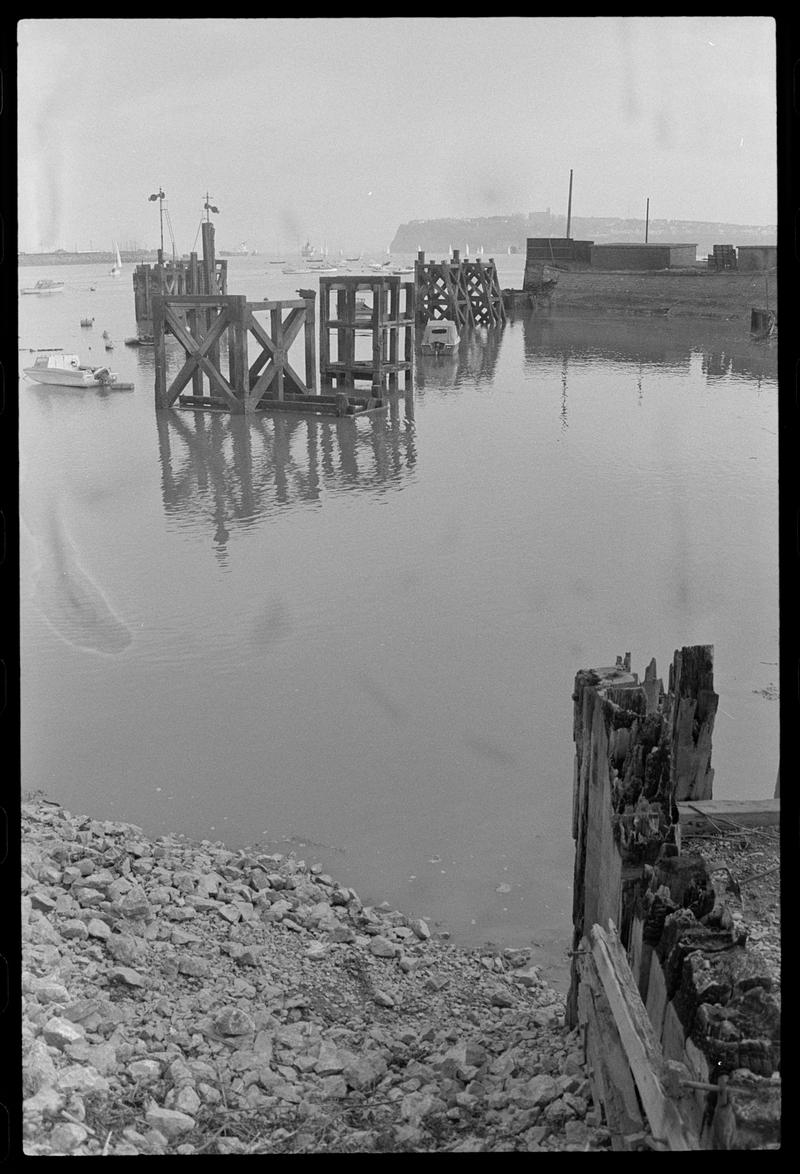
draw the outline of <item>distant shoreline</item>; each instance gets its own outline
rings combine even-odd
[[[66,252],[61,251],[50,253],[18,254],[18,267],[70,264],[111,264],[116,259],[113,252]],[[133,252],[121,252],[121,259],[123,263],[132,264],[157,261],[157,250],[142,250]]]

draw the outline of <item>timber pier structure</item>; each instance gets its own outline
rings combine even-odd
[[[458,249],[453,249],[451,258],[438,261],[426,261],[424,250],[419,250],[415,264],[416,314],[418,325],[433,320],[449,319],[455,322],[458,328],[490,327],[505,323],[506,313],[494,258],[484,261],[481,256],[473,260],[462,258]]]

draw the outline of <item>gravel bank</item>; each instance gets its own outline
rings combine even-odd
[[[364,907],[354,891],[292,855],[248,856],[208,841],[196,843],[176,835],[151,840],[136,826],[75,816],[37,793],[22,805],[22,966],[23,1148],[26,1154],[100,1155],[355,1152],[462,1152],[604,1150],[611,1144],[591,1099],[580,1038],[564,1028],[564,997],[547,987],[526,950],[466,951],[431,936],[428,926],[387,907]]]

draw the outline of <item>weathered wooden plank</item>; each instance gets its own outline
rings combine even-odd
[[[693,802],[681,802],[677,803],[681,830],[684,835],[699,834],[711,834],[717,831],[730,834],[733,827],[777,826],[780,822],[780,798],[770,798],[759,800],[708,800]]]
[[[613,1015],[615,1024],[649,1123],[655,1137],[666,1142],[672,1150],[686,1151],[699,1148],[699,1142],[691,1133],[662,1086],[660,1075],[663,1060],[661,1049],[631,974],[614,926],[610,920],[608,933],[597,923],[591,927],[588,937],[589,947]]]
[[[323,400],[319,395],[302,398],[292,398],[277,400],[266,397],[259,404],[257,411],[277,411],[313,413],[333,416],[369,414],[385,410],[387,405],[380,401],[372,400],[372,407],[365,401],[363,406],[348,396],[342,396],[348,403],[341,405],[329,396]]]
[[[287,299],[285,300],[270,300],[251,302],[248,303],[251,309],[255,311],[264,311],[276,309],[298,309],[302,310],[306,308],[308,303],[303,299]]]
[[[642,1130],[644,1124],[636,1091],[629,1067],[621,1046],[609,1005],[590,955],[577,958],[581,981],[578,999],[578,1017],[584,1033],[586,1056],[594,1102],[602,1107],[615,1151],[630,1149],[625,1137]]]

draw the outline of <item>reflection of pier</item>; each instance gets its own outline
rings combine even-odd
[[[489,328],[465,329],[462,333],[457,351],[452,354],[443,354],[438,356],[422,355],[417,356],[417,386],[420,391],[427,387],[434,388],[458,387],[464,384],[478,385],[493,380],[506,323]]]
[[[388,412],[355,421],[352,417],[326,421],[310,415],[250,416],[206,412],[156,413],[165,513],[190,521],[206,519],[223,554],[231,532],[239,526],[249,526],[283,507],[322,500],[323,494],[353,488],[380,492],[399,485],[416,463],[416,442],[413,418],[413,396],[392,397]]]
[[[522,319],[524,353],[527,360],[552,363],[560,360],[566,353],[570,358],[595,357],[627,364],[689,369],[692,348],[685,334],[669,327],[661,331],[651,322],[617,320],[591,321],[579,319],[541,317],[533,315]]]
[[[734,375],[757,379],[777,377],[776,351],[713,323],[680,322],[660,323],[640,319],[636,320],[607,319],[595,321],[573,318],[552,318],[530,315],[522,320],[524,353],[527,362],[553,364],[566,355],[570,358],[597,357],[636,367],[640,385],[642,371],[652,367],[688,371],[694,354],[701,356],[702,371],[710,381]]]

